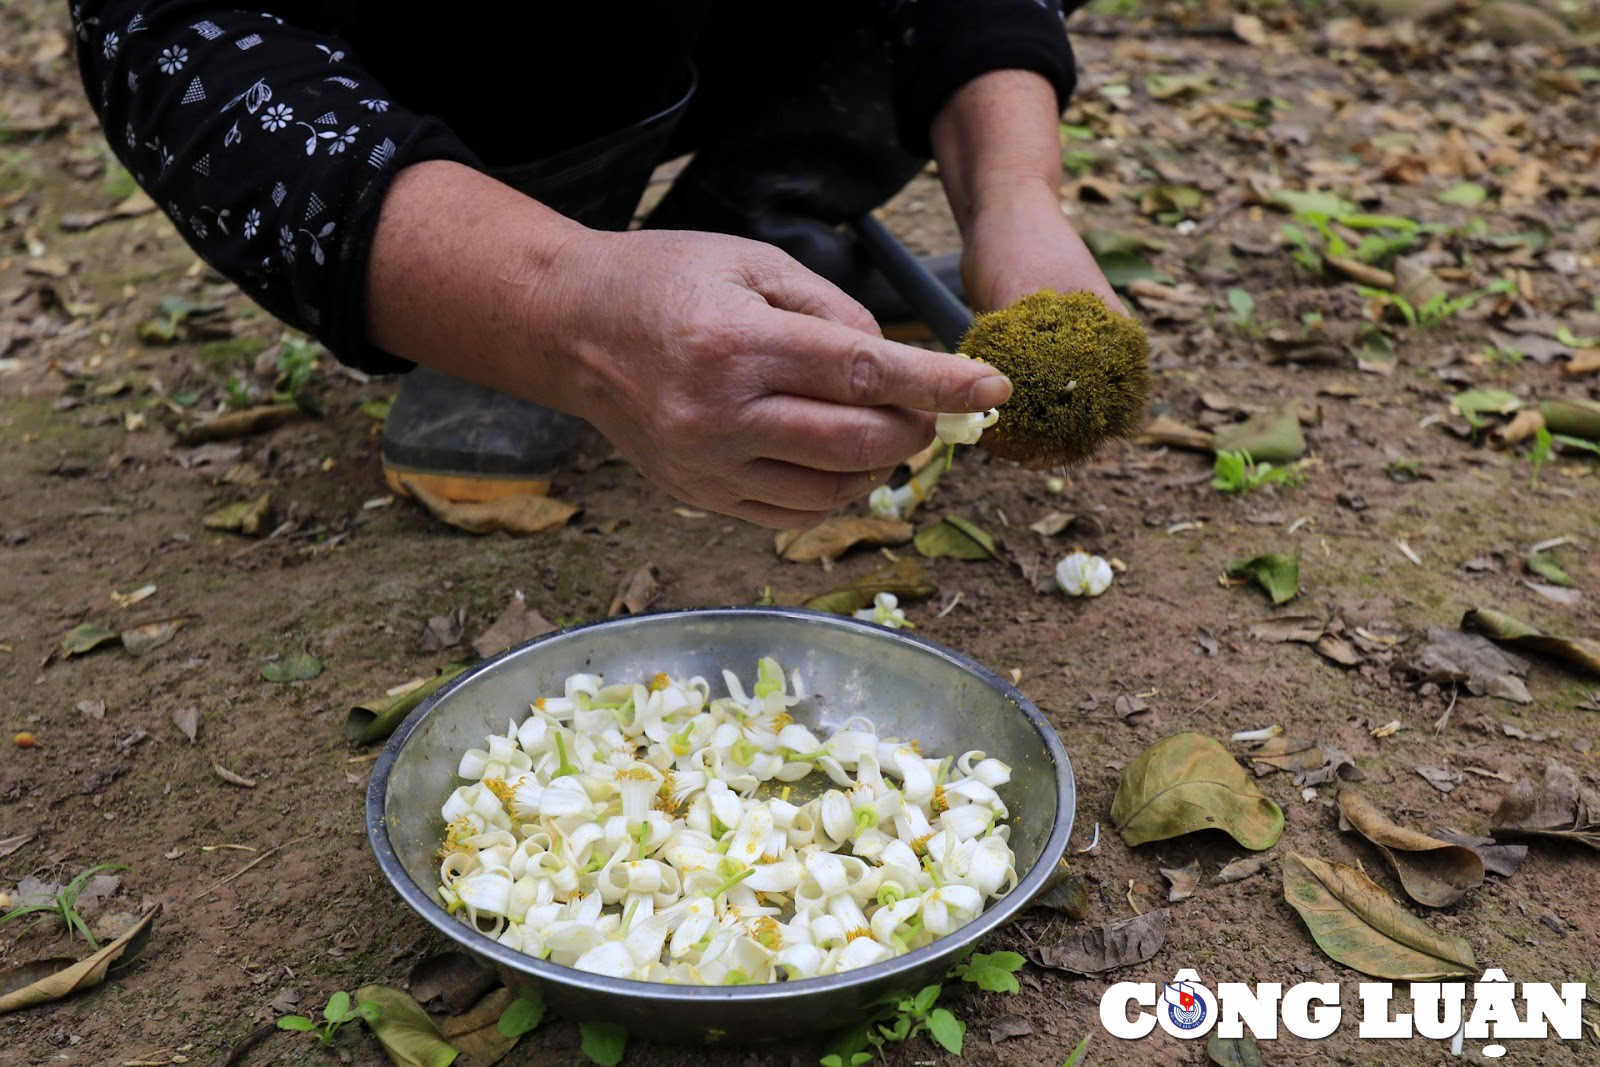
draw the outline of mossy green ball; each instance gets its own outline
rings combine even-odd
[[[1141,429],[1149,390],[1148,341],[1143,327],[1132,318],[1114,311],[1098,295],[1084,291],[1061,293],[1044,289],[1007,307],[977,316],[963,339],[959,350],[1000,370],[1013,382],[1012,397],[1000,407],[998,423],[983,438],[983,446],[997,455],[1033,465],[1056,465],[1084,460],[1108,440],[1133,436]]]

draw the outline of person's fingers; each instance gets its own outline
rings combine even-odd
[[[774,255],[746,265],[746,275],[751,288],[772,307],[834,322],[864,333],[881,336],[880,326],[865,307],[833,283],[809,270],[789,256],[774,249]]]
[[[743,501],[724,509],[717,509],[724,513],[761,526],[778,529],[804,529],[817,526],[831,517],[831,510],[807,512],[751,501]]]
[[[885,471],[834,472],[814,469],[799,463],[763,459],[750,461],[739,472],[738,485],[745,492],[740,504],[762,504],[794,512],[828,514],[847,503],[865,496],[874,488],[884,483]]]
[[[928,413],[900,407],[860,407],[792,395],[766,397],[750,405],[743,416],[751,426],[759,427],[759,456],[823,471],[842,473],[859,473],[890,469],[928,444],[934,434],[934,420]]]
[[[795,313],[777,312],[765,318],[759,330],[748,339],[753,351],[766,361],[761,381],[768,390],[861,407],[889,405],[938,412],[966,412],[987,410],[1004,402],[1011,393],[1010,380],[988,365],[957,356],[915,348],[820,319]]]

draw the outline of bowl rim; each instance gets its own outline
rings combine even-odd
[[[469,667],[420,703],[393,732],[375,763],[367,790],[365,809],[369,842],[383,875],[415,913],[456,945],[532,980],[614,997],[645,998],[665,1004],[760,1003],[803,994],[817,994],[891,982],[896,976],[950,956],[975,943],[1022,911],[1055,871],[1066,848],[1075,818],[1075,778],[1067,753],[1052,725],[1032,702],[1004,678],[971,657],[925,637],[832,613],[792,607],[720,607],[653,611],[576,624],[525,641]],[[404,868],[389,839],[386,812],[389,777],[407,741],[439,704],[484,672],[511,657],[580,632],[605,627],[663,624],[682,619],[699,621],[720,616],[740,618],[759,615],[860,630],[880,640],[888,634],[972,674],[1001,693],[1030,722],[1049,756],[1055,777],[1056,811],[1053,825],[1034,864],[1014,889],[990,903],[975,920],[909,953],[840,974],[736,986],[701,986],[609,977],[546,961],[506,946],[454,918]]]

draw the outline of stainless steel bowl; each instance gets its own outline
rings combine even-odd
[[[423,704],[395,732],[375,765],[367,796],[367,830],[380,867],[408,905],[453,943],[498,967],[509,983],[537,986],[552,1009],[571,1019],[615,1022],[651,1040],[750,1042],[829,1031],[860,1019],[880,996],[937,982],[954,960],[1026,906],[1057,866],[1072,828],[1076,792],[1069,760],[1051,726],[1018,690],[972,659],[926,640],[840,616],[790,609],[733,608],[670,612],[619,618],[546,635],[472,667]],[[718,680],[724,667],[748,679],[760,657],[771,655],[787,669],[798,668],[813,696],[793,710],[797,720],[822,733],[858,713],[871,717],[884,735],[916,738],[928,753],[957,754],[976,747],[1012,765],[1014,779],[1004,787],[1020,884],[967,926],[906,956],[844,974],[764,985],[692,987],[601,977],[536,959],[507,948],[451,917],[437,900],[437,851],[445,835],[440,806],[456,785],[459,755],[523,718],[533,697],[560,693],[569,674],[599,672],[609,682],[647,678],[659,671]]]

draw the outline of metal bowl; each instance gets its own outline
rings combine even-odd
[[[1072,829],[1075,795],[1072,767],[1053,729],[1022,693],[974,660],[924,639],[835,615],[788,609],[734,608],[659,613],[619,618],[548,634],[468,669],[424,703],[394,733],[375,766],[367,794],[367,829],[379,866],[407,904],[449,940],[498,968],[509,984],[536,986],[552,1009],[571,1019],[614,1022],[653,1040],[750,1042],[832,1030],[861,1019],[882,996],[939,981],[952,962],[1026,906],[1056,868]],[[909,954],[844,974],[761,985],[694,987],[604,977],[553,964],[504,947],[449,915],[437,899],[437,852],[445,832],[440,806],[457,784],[459,755],[523,718],[533,697],[561,692],[566,678],[576,672],[600,673],[609,682],[651,677],[655,672],[720,679],[724,667],[747,679],[761,656],[774,656],[786,670],[797,668],[812,696],[792,710],[796,720],[823,734],[855,714],[871,717],[883,735],[917,739],[927,753],[954,754],[977,748],[1012,765],[1013,778],[1000,792],[1008,805],[1020,883],[965,927]]]

